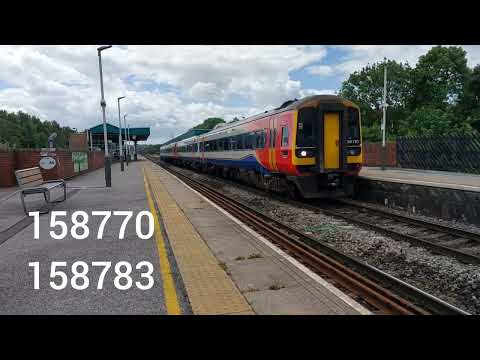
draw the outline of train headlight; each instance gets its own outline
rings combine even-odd
[[[307,152],[304,150],[302,151],[301,151],[300,155],[304,157],[307,156]]]
[[[351,156],[356,156],[360,154],[361,150],[361,148],[359,147],[350,147],[349,149],[348,147],[347,154]]]

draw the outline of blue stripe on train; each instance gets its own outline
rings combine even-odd
[[[182,157],[178,159],[192,160],[195,161],[206,162],[207,164],[223,166],[240,168],[252,170],[257,171],[264,175],[268,174],[268,170],[263,167],[258,161],[254,155],[249,155],[241,159],[236,160],[230,159],[211,159],[205,158],[203,161],[197,158],[186,157]]]

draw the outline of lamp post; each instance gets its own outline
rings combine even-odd
[[[130,124],[128,124],[128,136],[129,146],[131,141],[130,136]],[[130,156],[130,146],[129,148],[129,158]],[[132,160],[131,158],[128,160]]]
[[[125,155],[126,161],[127,167],[129,163],[129,151],[128,144],[127,127],[126,118],[127,114],[125,114],[124,117],[124,128],[126,143]]]
[[[386,117],[387,101],[386,97],[387,89],[387,71],[386,60],[385,58],[384,73],[384,80],[383,101],[383,106],[382,104],[383,111],[382,126],[381,124],[382,134],[382,170],[385,170],[386,158]]]
[[[101,101],[100,103],[102,108],[103,120],[104,137],[105,155],[105,177],[106,187],[111,187],[111,158],[109,154],[108,147],[107,131],[105,110],[106,104],[104,97],[103,79],[102,68],[101,55],[101,51],[105,50],[112,47],[111,45],[107,46],[103,46],[98,48],[97,49],[99,60],[100,77],[101,93]]]
[[[121,123],[120,106],[120,100],[126,97],[124,96],[117,98],[118,106],[119,125],[119,154],[121,165],[121,171],[124,171],[123,152],[122,151],[122,127]]]

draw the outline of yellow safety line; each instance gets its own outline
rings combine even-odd
[[[181,315],[181,309],[179,304],[171,269],[166,250],[164,239],[161,232],[160,225],[155,207],[149,188],[145,171],[143,167],[144,183],[149,206],[154,219],[154,234],[157,246],[161,273],[163,282],[164,297],[168,315]]]

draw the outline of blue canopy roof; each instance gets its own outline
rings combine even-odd
[[[146,127],[139,127],[137,128],[130,128],[129,132],[132,139],[142,141],[147,140],[150,134],[150,128]],[[119,131],[119,127],[115,126],[111,124],[107,123],[107,135],[112,134],[116,134],[118,137]],[[103,124],[98,125],[93,127],[88,130],[93,134],[91,135],[99,134],[103,134]],[[122,129],[122,133],[124,133],[124,129]]]

